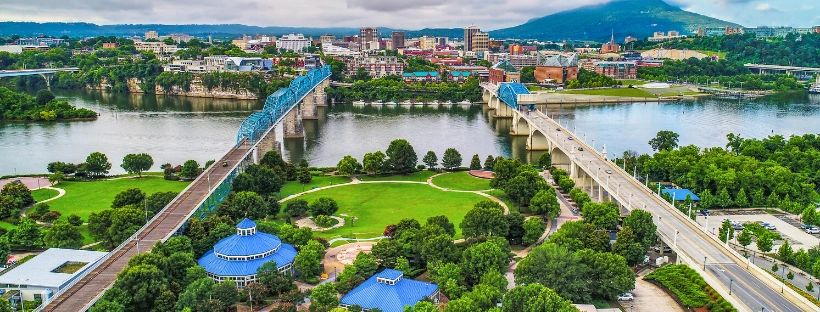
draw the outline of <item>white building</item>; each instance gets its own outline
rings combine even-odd
[[[157,55],[164,55],[176,53],[180,49],[174,45],[168,45],[163,42],[150,42],[144,41],[142,42],[136,42],[134,43],[136,50],[141,51],[150,51]]]
[[[360,54],[359,52],[353,51],[349,48],[341,47],[330,44],[324,45],[323,43],[322,48],[324,54],[330,56],[355,56]]]
[[[307,49],[311,44],[310,40],[301,34],[290,34],[283,36],[276,41],[276,48],[281,49],[292,51],[301,52]]]
[[[51,298],[54,294],[68,286],[83,273],[90,270],[91,266],[101,260],[107,254],[104,252],[51,248],[0,276],[0,288],[9,291],[19,291],[24,301],[40,300],[46,301]]]

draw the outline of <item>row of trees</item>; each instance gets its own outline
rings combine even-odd
[[[647,178],[651,181],[669,181],[700,194],[701,199],[700,206],[704,208],[753,207],[777,207],[793,213],[800,213],[813,204],[818,196],[820,177],[820,140],[814,133],[786,138],[777,134],[763,139],[747,139],[731,133],[727,136],[726,148],[700,148],[693,145],[678,147],[677,134],[669,131],[661,131],[650,143],[658,152],[653,155],[644,154],[639,156],[633,152],[626,152],[617,162],[637,172],[640,177]]]
[[[725,60],[715,61],[704,59],[691,58],[686,60],[670,60],[664,61],[664,65],[659,67],[642,67],[638,69],[638,77],[642,79],[661,81],[679,80],[686,80],[698,83],[717,82],[724,86],[735,88],[740,88],[756,90],[778,90],[783,91],[803,89],[804,85],[791,76],[785,75],[754,75],[745,67],[742,62]]]
[[[24,93],[13,91],[5,87],[0,87],[0,120],[50,121],[60,120],[83,119],[97,119],[97,113],[91,110],[84,108],[78,108],[69,104],[66,100],[56,99],[50,91],[46,90],[39,90],[35,98]]]
[[[458,102],[466,100],[472,102],[477,102],[481,100],[481,91],[478,80],[470,77],[465,83],[448,82],[426,83],[419,83],[407,84],[398,76],[387,76],[387,77],[368,80],[358,80],[350,87],[332,87],[327,89],[328,96],[337,100],[350,102],[359,100],[366,101],[374,101],[378,100],[386,102],[390,101],[399,102],[407,100],[430,101],[434,100]]]

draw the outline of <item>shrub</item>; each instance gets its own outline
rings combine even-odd
[[[55,211],[50,211],[40,216],[39,221],[47,223],[51,223],[57,220],[61,215],[59,212]]]
[[[76,226],[79,226],[83,224],[83,220],[77,215],[75,214],[73,214],[69,216],[67,220],[69,224]]]
[[[309,205],[308,209],[312,216],[325,215],[331,215],[335,213],[338,209],[338,205],[334,199],[328,198],[323,197],[318,199]]]
[[[318,226],[323,228],[327,228],[332,226],[340,222],[336,219],[326,215],[318,215],[313,218],[314,223]]]

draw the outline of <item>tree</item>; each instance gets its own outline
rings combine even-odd
[[[539,167],[543,170],[545,170],[552,166],[551,159],[551,154],[549,153],[545,153],[540,156],[539,157],[537,163]]]
[[[616,227],[620,217],[620,213],[617,207],[614,203],[610,202],[600,203],[590,202],[583,205],[581,212],[584,222],[594,225],[597,229],[612,230]]]
[[[129,294],[125,297],[126,301],[121,303],[132,311],[147,311],[151,310],[155,302],[167,288],[167,281],[162,271],[154,265],[148,264],[139,264],[137,265],[129,265],[118,277],[113,287],[121,290],[125,294]]]
[[[72,214],[68,216],[67,221],[70,224],[75,226],[79,226],[83,224],[83,220],[79,216],[75,214]]]
[[[321,262],[324,251],[324,246],[316,240],[310,240],[304,247],[303,245],[294,260],[294,265],[297,271],[301,273],[301,278],[306,279],[318,276],[322,271]]]
[[[402,272],[406,274],[410,273],[411,268],[408,259],[404,257],[401,256],[396,259],[396,263],[394,269]]]
[[[506,312],[569,312],[578,311],[569,300],[565,299],[558,295],[555,291],[540,284],[535,283],[533,284],[519,285],[507,292],[504,296],[501,311]]]
[[[662,130],[657,133],[655,137],[649,141],[649,145],[651,146],[654,151],[672,150],[678,147],[679,136],[676,132],[666,130]]]
[[[726,242],[730,240],[734,237],[734,229],[729,219],[724,219],[719,230],[719,237],[722,242]]]
[[[194,160],[187,160],[183,165],[180,171],[180,177],[191,180],[196,178],[200,173],[200,167],[198,163]]]
[[[376,258],[381,266],[386,267],[395,267],[395,262],[398,257],[402,256],[403,252],[403,246],[398,240],[394,239],[385,239],[381,240],[372,247],[372,253]]]
[[[298,171],[297,169],[298,182],[304,185],[309,184],[312,180],[312,176],[309,169],[306,167],[299,167]]]
[[[461,264],[465,280],[469,286],[477,283],[483,275],[492,270],[505,271],[509,261],[509,255],[499,246],[495,242],[488,241],[473,245],[464,250],[462,254],[462,260]]]
[[[560,208],[555,191],[550,189],[551,190],[540,190],[531,198],[530,202],[529,211],[535,214],[542,215],[549,219],[553,219],[557,217],[560,212]]]
[[[378,152],[366,153],[363,158],[363,170],[369,174],[374,174],[379,173],[383,170],[384,166],[385,158],[386,157],[384,153],[380,151],[376,151]]]
[[[803,211],[801,217],[803,223],[810,225],[816,225],[820,224],[820,218],[818,218],[818,216],[816,208],[810,205],[805,209]]]
[[[426,220],[426,225],[435,225],[441,227],[448,235],[453,236],[455,235],[455,227],[453,223],[449,221],[447,217],[443,215],[436,216],[430,217]]]
[[[509,227],[505,218],[503,208],[496,202],[486,200],[475,204],[474,208],[467,212],[460,226],[465,237],[475,237],[496,235],[497,236],[506,237]]]
[[[525,235],[525,230],[523,226],[525,220],[524,216],[517,212],[513,211],[505,215],[508,227],[508,231],[506,237],[509,242],[513,244],[521,244],[522,237]]]
[[[642,262],[646,253],[646,248],[635,234],[632,228],[628,226],[624,226],[617,234],[617,238],[612,247],[613,252],[624,257],[628,264],[633,266]]]
[[[338,162],[337,167],[337,173],[349,176],[354,174],[358,172],[362,169],[362,165],[353,157],[349,155],[346,155]]]
[[[54,99],[55,99],[55,97],[52,92],[46,89],[41,89],[36,93],[35,102],[40,106],[44,106],[49,102]]]
[[[278,266],[275,261],[269,261],[262,265],[257,271],[257,278],[258,282],[266,286],[271,295],[278,296],[282,294],[296,289],[296,285],[290,275],[278,271]]]
[[[788,241],[789,240],[784,240],[783,244],[778,248],[778,255],[780,259],[781,260],[785,262],[790,263],[792,262],[794,253],[793,249]]]
[[[470,169],[471,170],[481,170],[482,168],[481,162],[479,157],[478,154],[474,154],[471,160]]]
[[[492,171],[495,163],[495,159],[492,155],[488,155],[484,162],[484,170]]]
[[[269,215],[269,204],[264,198],[256,193],[244,191],[243,192],[231,193],[226,200],[221,203],[217,211],[219,215],[227,216],[234,220],[239,220],[243,218],[258,219],[262,219]]]
[[[756,241],[757,249],[763,252],[767,253],[771,251],[773,246],[773,240],[772,236],[768,234],[763,234],[765,235],[760,235],[758,236]]]
[[[158,192],[146,197],[145,202],[145,208],[152,214],[156,214],[171,202],[179,194],[175,192]]]
[[[432,170],[436,168],[437,166],[438,159],[434,151],[428,151],[425,155],[422,160],[429,169]]]
[[[627,226],[631,228],[636,238],[639,238],[642,245],[645,249],[654,244],[657,240],[657,228],[652,219],[652,215],[647,211],[640,209],[635,209],[623,219],[623,227]]]
[[[737,193],[735,197],[734,203],[737,207],[742,208],[748,208],[750,204],[749,201],[748,197],[744,188],[741,188]]]
[[[744,229],[738,234],[737,239],[738,243],[744,247],[745,248],[749,245],[750,245],[752,240],[752,236],[753,236],[750,230]]]
[[[521,168],[521,163],[517,160],[507,159],[502,157],[498,157],[495,161],[493,168],[494,173],[494,177],[491,181],[490,185],[495,188],[503,188],[507,182],[516,176],[519,172]]]
[[[287,217],[292,218],[301,217],[306,215],[308,208],[308,201],[301,199],[294,199],[296,200],[289,201],[286,205],[284,211]]]
[[[7,236],[12,249],[21,250],[27,250],[37,248],[42,245],[42,235],[40,226],[37,225],[35,221],[29,218],[23,218],[15,229],[10,230],[6,235]]]
[[[114,199],[111,206],[113,208],[118,208],[130,205],[143,206],[145,199],[146,199],[145,194],[143,191],[137,188],[132,188],[123,191],[117,194]]]
[[[452,236],[442,234],[429,238],[425,238],[422,242],[420,253],[421,258],[428,263],[439,261],[440,262],[455,262],[460,258],[458,247],[453,242]]]
[[[540,237],[544,233],[546,226],[545,222],[540,218],[536,217],[532,217],[525,220],[523,224],[524,235],[521,242],[525,245],[531,245],[535,243]]]
[[[452,148],[445,149],[444,155],[442,159],[442,165],[445,169],[450,170],[458,169],[462,163],[462,158],[460,154],[456,149]]]
[[[93,177],[97,177],[102,176],[107,174],[111,168],[111,164],[105,154],[98,152],[92,152],[86,159],[85,164],[85,168],[89,175]]]
[[[83,238],[77,226],[72,225],[64,221],[62,222],[58,222],[48,229],[43,236],[43,242],[46,247],[53,248],[57,248],[78,249],[83,246]]]
[[[139,154],[127,154],[123,159],[121,167],[131,174],[136,173],[140,178],[142,172],[150,169],[153,165],[153,160],[151,156],[145,153],[141,153]]]
[[[403,139],[396,139],[391,142],[385,154],[388,158],[386,162],[388,167],[393,171],[399,173],[408,173],[414,170],[418,159],[413,147],[409,143],[409,142]]]
[[[530,206],[530,201],[539,191],[546,190],[550,190],[550,188],[537,171],[531,170],[522,170],[514,177],[504,184],[503,189],[509,198],[521,206]]]
[[[177,310],[181,311],[185,308],[193,309],[201,303],[207,300],[211,296],[215,283],[210,277],[204,277],[194,281],[187,285],[183,291],[179,294],[176,306]]]
[[[319,215],[325,215],[329,216],[334,214],[338,209],[338,204],[331,198],[327,198],[323,197],[319,198],[309,205],[308,210],[310,211],[311,215],[315,217]]]
[[[325,283],[319,285],[312,290],[310,295],[311,299],[311,311],[328,311],[338,306],[339,305],[339,301],[337,297],[337,293],[336,288],[334,283]]]
[[[591,224],[581,221],[571,221],[565,223],[554,233],[549,236],[548,242],[561,246],[571,251],[587,248],[598,251],[606,251],[609,247],[609,236],[607,232],[602,230],[597,229]]]

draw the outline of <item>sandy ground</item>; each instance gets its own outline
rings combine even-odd
[[[353,243],[331,248],[326,252],[323,263],[324,272],[329,274],[330,278],[335,279],[335,276],[343,271],[345,266],[351,264],[355,259],[359,252],[364,252],[369,253],[376,242],[361,242]]]
[[[19,178],[0,179],[0,189],[7,184],[12,182],[16,180],[20,180],[23,184],[31,190],[39,189],[39,188],[51,186],[51,184],[47,178],[39,177],[17,177]]]
[[[632,292],[634,296],[634,300],[631,302],[619,302],[625,311],[630,312],[654,312],[658,311],[673,312],[684,312],[685,310],[674,301],[674,299],[660,288],[650,282],[643,280],[642,276],[639,276],[635,282],[635,288]]]

